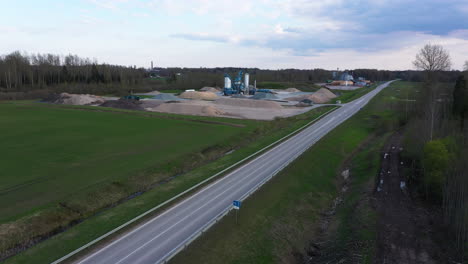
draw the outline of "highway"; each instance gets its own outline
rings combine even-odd
[[[232,207],[233,200],[243,200],[319,140],[330,131],[360,110],[373,97],[391,82],[386,82],[362,97],[339,108],[297,134],[235,170],[218,180],[203,188],[191,196],[179,202],[170,208],[143,224],[117,238],[112,242],[75,262],[82,264],[100,263],[119,264],[129,263],[136,264],[163,263],[184,247],[228,212]]]

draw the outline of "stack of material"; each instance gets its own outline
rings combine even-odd
[[[221,91],[213,87],[204,87],[199,90],[201,91],[216,93]]]
[[[181,114],[193,115],[214,116],[224,115],[225,113],[217,108],[212,106],[200,105],[191,104],[183,103],[165,103],[151,109],[150,111],[170,113]]]
[[[325,103],[331,100],[332,99],[338,97],[329,90],[325,88],[320,88],[316,93],[295,97],[286,98],[287,100],[294,101],[301,101],[305,99],[309,99],[310,100],[314,103]]]
[[[187,99],[206,100],[215,100],[219,97],[214,93],[210,92],[204,92],[190,91],[186,91],[188,92],[184,92],[178,96],[181,98]]]
[[[226,105],[242,107],[259,108],[278,109],[282,109],[282,107],[279,103],[271,101],[254,100],[248,99],[241,99],[221,98],[223,99],[219,99],[214,102],[215,104]]]
[[[122,109],[137,110],[144,110],[144,108],[142,106],[142,102],[137,100],[122,99],[116,100],[107,101],[99,106],[107,107],[118,108]]]
[[[160,93],[160,94],[154,96],[152,99],[167,101],[178,101],[183,100],[178,97],[173,95],[173,94]]]
[[[301,90],[294,88],[288,88],[284,91],[293,93],[297,92],[301,92]]]
[[[102,97],[88,94],[75,94],[61,93],[61,94],[50,97],[48,100],[44,100],[46,101],[57,104],[79,105],[98,105],[104,103],[105,101]]]
[[[262,100],[277,100],[278,98],[278,97],[270,93],[267,93],[259,92],[255,94],[255,95],[251,97],[251,99]]]

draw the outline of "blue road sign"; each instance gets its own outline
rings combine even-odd
[[[241,201],[235,200],[233,202],[234,209],[238,209],[236,210],[240,209],[241,205]]]

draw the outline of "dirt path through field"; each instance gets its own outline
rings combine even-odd
[[[413,200],[409,194],[406,182],[402,172],[403,164],[400,159],[402,135],[399,131],[391,136],[383,151],[384,157],[382,161],[375,194],[376,200],[376,207],[378,215],[377,252],[375,263],[397,263],[401,264],[410,263],[441,263],[437,260],[440,256],[440,245],[438,245],[432,240],[433,226],[429,212],[414,199]]]

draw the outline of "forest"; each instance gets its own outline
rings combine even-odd
[[[50,93],[66,92],[75,93],[90,93],[102,95],[107,94],[125,95],[134,91],[167,90],[199,89],[205,86],[222,87],[225,72],[234,77],[241,68],[154,68],[153,70],[128,66],[112,65],[104,63],[100,63],[95,59],[84,58],[70,54],[65,56],[53,54],[29,54],[17,51],[0,56],[0,99],[33,99],[46,97]],[[302,70],[298,69],[287,69],[273,70],[253,68],[243,69],[250,74],[252,82],[281,82],[291,86],[298,85],[306,86],[318,82],[323,82],[332,78],[332,71],[321,69]],[[355,69],[350,71],[357,77],[361,76],[374,81],[381,81],[395,79],[401,79],[411,81],[424,81],[424,71],[394,71],[370,69]],[[460,73],[459,71],[446,71],[438,76],[438,82],[454,82]]]
[[[448,78],[444,71],[452,66],[449,53],[440,46],[428,44],[424,47],[416,57],[415,66],[423,71],[423,80],[415,93],[406,95],[407,100],[400,105],[402,113],[405,113],[402,123],[406,124],[404,143],[404,158],[411,164],[410,170],[405,173],[413,185],[417,187],[419,194],[434,210],[441,211],[444,226],[453,240],[448,243],[456,247],[461,259],[465,259],[468,248],[468,166],[467,162],[468,152],[468,89],[467,81],[468,73],[468,66],[464,72],[459,72],[455,82],[442,82]]]

